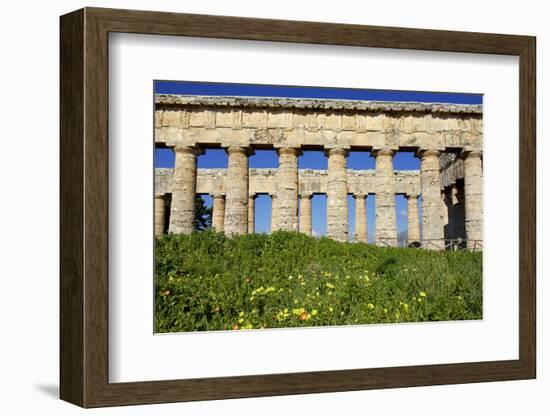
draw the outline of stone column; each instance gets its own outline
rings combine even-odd
[[[338,148],[326,150],[328,158],[327,197],[327,237],[340,241],[348,241],[348,218],[347,195],[347,171],[346,166],[347,150]]]
[[[483,178],[481,152],[477,151],[472,151],[468,152],[464,152],[461,156],[464,162],[464,186],[465,208],[465,226],[467,243],[467,247],[471,249],[481,249],[483,237],[483,223],[482,219],[483,213],[483,200],[482,196]]]
[[[421,159],[421,170],[420,174],[422,201],[422,244],[424,248],[430,249],[439,250],[444,248],[444,238],[441,209],[442,211],[441,190],[440,167],[439,155],[441,153],[437,150],[426,150],[418,152]]]
[[[154,230],[155,236],[160,236],[164,233],[165,215],[165,200],[164,195],[155,195],[154,214]]]
[[[368,242],[367,228],[366,207],[366,194],[360,193],[354,194],[355,202],[355,231],[354,240],[357,242]]]
[[[256,194],[249,194],[248,203],[248,234],[253,234],[255,231],[255,204]]]
[[[224,223],[225,234],[231,236],[241,234],[246,234],[248,230],[248,198],[249,194],[248,189],[249,185],[248,174],[249,176],[248,161],[249,148],[237,146],[231,146],[227,148],[228,158],[228,166],[226,180],[226,207]]]
[[[312,193],[302,192],[300,195],[300,212],[299,227],[299,231],[309,236],[313,235],[312,234],[312,208],[311,203]]]
[[[194,230],[195,212],[196,186],[197,156],[201,153],[199,148],[188,146],[177,146],[174,148],[175,154],[175,164],[173,176],[173,186],[171,207],[169,231],[175,233],[191,234]]]
[[[279,158],[279,166],[277,174],[278,225],[278,229],[285,231],[298,231],[298,161],[299,149],[293,148],[279,148],[277,151]]]
[[[272,206],[271,219],[271,231],[272,233],[278,230],[277,225],[278,220],[277,203],[277,195],[273,194],[274,195],[271,195]]]
[[[212,222],[212,226],[216,232],[224,232],[225,203],[225,195],[220,193],[215,193],[213,196],[213,205]]]
[[[376,214],[376,240],[378,244],[383,245],[397,246],[396,206],[395,205],[395,180],[393,168],[393,161],[394,151],[390,149],[381,149],[373,152],[376,159],[376,179],[377,187],[375,200]]]
[[[420,243],[420,225],[419,221],[418,200],[418,195],[414,194],[407,194],[406,197],[408,205],[408,245],[412,244],[414,245]]]

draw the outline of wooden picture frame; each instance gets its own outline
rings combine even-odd
[[[534,37],[524,36],[336,24],[92,8],[86,8],[62,16],[60,23],[61,104],[60,203],[60,395],[62,399],[83,407],[93,407],[328,392],[536,378],[536,274],[536,147],[535,138],[536,116],[536,42]],[[519,214],[519,360],[514,360],[297,373],[122,383],[109,383],[108,372],[108,60],[108,36],[110,32],[320,44],[510,55],[518,56],[520,69],[519,114],[520,207]]]

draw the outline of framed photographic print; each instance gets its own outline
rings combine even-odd
[[[535,37],[88,8],[61,17],[61,399],[86,407],[91,407],[524,379],[536,376],[535,291]]]

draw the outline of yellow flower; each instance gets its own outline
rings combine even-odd
[[[242,324],[244,321],[243,317],[242,319],[241,317],[238,321],[239,324]]]
[[[422,291],[419,292],[420,297],[425,297],[427,296],[426,292]]]
[[[334,312],[334,308],[333,307],[329,307],[329,311],[332,312]]]
[[[311,314],[312,316],[316,316],[318,313],[319,312],[315,309],[312,309]]]
[[[374,309],[375,306],[373,305],[375,304],[369,303],[367,305],[368,310],[369,309]]]
[[[328,282],[327,281],[326,286],[330,289],[334,289],[335,287],[334,285]]]

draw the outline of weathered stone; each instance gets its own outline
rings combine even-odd
[[[343,241],[348,241],[347,193],[356,195],[356,241],[367,240],[366,217],[363,194],[368,191],[376,194],[376,241],[385,245],[397,245],[395,195],[409,195],[409,241],[414,242],[422,238],[424,247],[437,249],[444,247],[444,238],[467,238],[469,248],[481,248],[482,234],[482,105],[473,105],[252,97],[214,97],[155,95],[155,141],[176,151],[175,169],[155,169],[155,196],[164,197],[164,204],[170,204],[169,232],[188,233],[193,231],[196,194],[219,195],[214,198],[213,227],[230,235],[254,232],[254,202],[248,195],[267,194],[272,195],[272,230],[300,231],[311,235],[311,193],[327,194],[327,236]],[[225,147],[229,155],[229,169],[197,169],[196,158],[202,145]],[[248,169],[248,155],[252,148],[274,148],[279,155],[279,169]],[[321,149],[326,151],[329,167],[327,171],[307,169],[298,170],[297,160],[301,149]],[[376,158],[376,170],[346,170],[346,157],[349,151],[371,149]],[[421,160],[421,171],[393,171],[393,155],[401,149],[416,150]],[[155,199],[155,234],[161,233],[161,201]],[[419,231],[417,198],[411,196],[422,194],[422,236]],[[298,222],[298,195],[300,195],[300,217]]]
[[[374,152],[376,163],[376,174],[377,182],[375,202],[376,212],[376,242],[382,245],[397,246],[396,206],[395,205],[395,178],[393,170],[393,159],[394,151],[389,149],[382,149]]]
[[[367,195],[362,193],[354,193],[355,203],[355,229],[354,240],[357,242],[367,242],[368,240],[367,222],[366,211],[366,199]]]
[[[164,233],[165,217],[165,197],[161,195],[155,195],[154,214],[154,220],[155,218],[154,227],[154,231],[156,236],[160,236]]]
[[[173,179],[173,185],[169,231],[173,233],[191,234],[194,230],[195,205],[196,191],[196,163],[197,155],[201,152],[198,148],[186,146],[176,146],[174,150],[175,152],[175,165]]]
[[[302,192],[300,195],[300,212],[299,227],[299,231],[307,235],[312,236],[312,208],[311,203],[312,193]]]
[[[248,185],[248,159],[249,149],[242,147],[232,146],[226,149],[228,154],[228,163],[226,189],[226,207],[224,225],[225,233],[229,236],[240,234],[246,234],[248,230],[248,198],[249,194]]]
[[[155,123],[155,141],[169,145],[183,144],[188,145],[218,143],[222,142],[224,146],[245,146],[286,144],[291,147],[315,145],[329,147],[330,142],[378,149],[393,146],[426,148],[443,150],[447,147],[481,150],[481,105],[445,104],[398,102],[384,102],[349,100],[278,98],[256,97],[227,97],[167,95],[159,94],[155,96],[157,108]]]
[[[219,193],[215,193],[213,196],[213,200],[212,223],[212,227],[218,232],[224,232],[225,207],[225,194]]]
[[[285,231],[298,231],[298,160],[299,150],[294,148],[279,148],[277,150],[279,157],[279,166],[277,176],[278,229]]]
[[[429,249],[440,249],[444,248],[444,239],[442,219],[442,213],[440,167],[439,158],[440,152],[436,150],[425,150],[418,153],[421,160],[421,184],[422,206],[422,246]]]
[[[483,238],[483,200],[482,196],[483,178],[482,164],[481,157],[481,153],[476,151],[466,152],[462,155],[464,162],[464,183],[465,205],[465,225],[466,237],[468,241],[468,248],[475,249],[481,249],[481,242]]]
[[[343,149],[335,148],[326,151],[328,158],[327,199],[327,236],[339,241],[348,241],[348,218],[347,195],[347,174],[346,165],[347,151]]]

